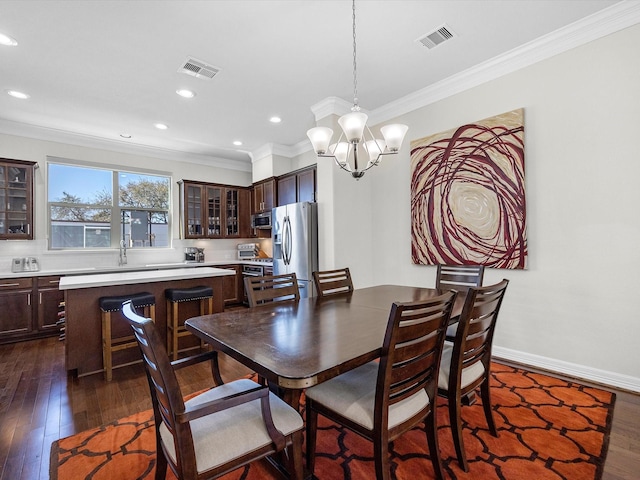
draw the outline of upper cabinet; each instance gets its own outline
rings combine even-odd
[[[33,239],[33,171],[35,162],[30,162],[0,158],[0,239],[22,239],[29,240]]]
[[[297,184],[297,202],[316,202],[316,168],[312,167],[300,171],[296,174]]]
[[[278,177],[277,187],[278,197],[278,206],[299,202],[316,202],[316,166],[309,167]]]
[[[271,178],[254,184],[253,187],[253,198],[252,213],[257,213],[265,211],[270,211],[275,206],[276,178]]]
[[[296,174],[290,174],[278,178],[277,188],[278,196],[278,200],[277,202],[278,206],[284,205],[292,203],[296,203]]]
[[[250,210],[251,194],[248,188],[184,180],[181,186],[181,199],[183,203],[181,209],[183,234],[185,238],[191,239],[206,238],[233,238],[248,237],[250,233]]]

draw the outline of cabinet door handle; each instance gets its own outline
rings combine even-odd
[[[31,306],[31,295],[29,292],[28,297],[28,306]]]
[[[39,303],[41,306],[42,302],[42,294],[43,293],[39,292]]]
[[[0,284],[0,287],[9,287],[18,286],[21,284],[17,283],[7,283],[5,284]]]

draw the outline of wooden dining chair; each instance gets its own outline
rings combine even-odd
[[[200,480],[216,478],[253,461],[289,449],[289,473],[291,478],[302,479],[302,436],[303,420],[295,410],[264,387],[248,379],[242,379],[216,386],[196,396],[185,402],[174,370],[212,359],[212,368],[217,365],[215,352],[210,352],[170,362],[162,339],[154,323],[136,313],[130,301],[126,301],[121,309],[132,327],[143,357],[152,400],[156,432],[157,458],[155,480],[165,480],[168,465],[179,480]]]
[[[299,300],[300,296],[296,273],[270,276],[245,277],[244,281],[249,307],[254,307],[267,302],[278,301]]]
[[[458,292],[466,294],[469,288],[474,287],[478,287],[482,285],[484,273],[484,266],[480,265],[447,265],[439,264],[437,268],[436,283],[436,288],[447,290],[454,290]],[[457,323],[450,325],[447,331],[446,340],[453,341],[457,328]]]
[[[460,292],[466,292],[469,288],[481,286],[483,281],[484,270],[484,266],[480,265],[447,265],[439,264],[437,268],[436,284],[436,288],[443,289],[451,289]]]
[[[348,267],[342,269],[323,271],[313,271],[313,277],[317,292],[317,297],[324,297],[336,294],[341,294],[353,292],[354,289],[349,269]]]
[[[442,356],[438,385],[438,394],[447,398],[451,427],[458,462],[463,471],[468,471],[468,464],[464,450],[461,421],[461,409],[463,398],[480,387],[483,408],[489,429],[493,436],[498,436],[492,413],[490,394],[490,371],[492,344],[497,318],[509,281],[505,279],[498,284],[484,287],[472,287],[468,291],[454,342],[445,341]]]
[[[307,439],[306,450],[308,471],[313,474],[314,466],[318,413],[344,426],[373,442],[376,478],[380,480],[390,479],[389,443],[407,431],[423,422],[432,463],[436,478],[444,478],[438,446],[436,415],[436,404],[439,363],[447,324],[449,320],[456,293],[451,291],[429,300],[406,303],[393,303],[387,326],[379,362],[371,362],[306,390]]]

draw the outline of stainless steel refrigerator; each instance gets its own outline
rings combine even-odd
[[[275,275],[290,273],[296,273],[301,297],[315,296],[315,289],[312,274],[318,267],[317,214],[317,203],[301,202],[273,208],[272,213],[273,268]]]

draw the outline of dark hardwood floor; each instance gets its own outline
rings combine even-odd
[[[104,382],[101,374],[78,379],[68,376],[64,366],[64,346],[56,337],[0,346],[0,480],[32,480],[49,478],[49,455],[51,443],[55,440],[111,421],[151,407],[146,377],[140,364],[114,370],[112,383]],[[640,396],[616,390],[617,398],[607,460],[603,480],[638,479],[640,470]],[[180,380],[185,395],[211,385],[210,374],[203,365],[181,373]],[[249,371],[231,359],[224,358],[221,367],[224,379],[229,380],[242,376]]]

